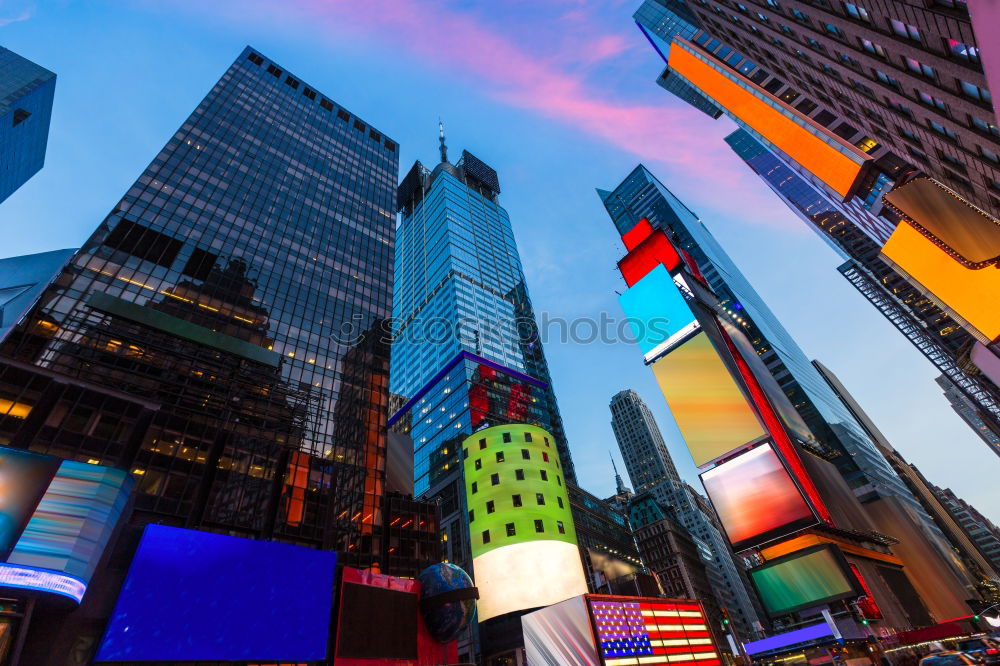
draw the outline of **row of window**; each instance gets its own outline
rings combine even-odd
[[[502,450],[495,453],[496,463],[501,463],[505,462],[505,454]],[[530,451],[527,449],[521,449],[521,453],[522,459],[527,460],[531,459]],[[482,467],[482,458],[477,458],[474,462],[474,466],[476,470],[480,470]],[[549,456],[548,452],[542,452],[543,462],[549,462]],[[466,453],[467,449],[465,449]]]
[[[512,508],[523,508],[522,494],[511,494]],[[536,506],[546,506],[546,501],[543,493],[536,493]],[[486,504],[486,511],[488,515],[494,513],[496,509],[494,500],[489,500]],[[475,510],[469,510],[468,514],[470,523],[475,520]],[[562,497],[556,497],[558,508],[565,508]]]
[[[534,528],[536,533],[545,533],[544,521],[537,518],[534,522]],[[507,523],[505,526],[506,536],[511,537],[516,536],[516,529],[514,523]],[[485,545],[491,542],[491,535],[489,529],[482,531],[482,541]],[[556,521],[556,527],[559,534],[565,534],[565,527],[563,521]]]
[[[525,469],[515,469],[515,480],[521,481],[525,480]],[[491,480],[491,486],[496,486],[500,484],[500,473],[493,473],[490,478]],[[541,481],[548,481],[548,475],[546,470],[539,470]],[[472,482],[471,487],[471,493],[474,494],[478,492],[478,482]],[[557,485],[562,486],[561,480],[560,476],[556,475]]]

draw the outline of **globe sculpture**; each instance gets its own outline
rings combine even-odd
[[[444,643],[454,640],[475,616],[478,591],[469,575],[458,566],[448,563],[438,563],[423,570],[418,576],[421,587],[421,613],[428,631],[437,642]]]

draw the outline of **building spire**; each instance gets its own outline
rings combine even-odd
[[[625,486],[622,478],[618,472],[613,456],[609,449],[609,456],[611,460],[615,474],[616,486],[617,494],[621,495],[629,492],[628,488]]]
[[[439,134],[440,148],[441,162],[446,164],[447,160],[447,147],[445,143],[445,137],[443,123],[439,117]]]

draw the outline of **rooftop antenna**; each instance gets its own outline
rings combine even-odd
[[[439,117],[439,136],[440,146],[441,162],[446,164],[447,160],[447,147],[445,143],[445,137],[443,123]]]
[[[623,480],[618,471],[612,454],[609,449],[609,457],[611,460],[615,474],[616,485],[616,489],[618,494],[625,494],[629,491],[624,484]]]

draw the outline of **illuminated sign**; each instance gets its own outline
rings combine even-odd
[[[75,577],[53,571],[4,563],[0,563],[0,587],[23,589],[58,594],[69,598],[77,603],[81,602],[87,586],[83,581]]]
[[[662,230],[656,230],[629,252],[618,264],[619,269],[628,286],[631,287],[641,280],[652,270],[658,266],[665,266],[668,270],[673,271],[679,267],[681,263],[680,257]]]
[[[259,661],[264,660],[301,662],[326,659],[333,602],[336,553],[321,550],[158,525],[146,525],[94,661],[103,662]]]
[[[700,332],[653,363],[651,367],[673,417],[697,466],[703,466],[738,448],[763,437],[765,432],[753,409],[705,333]]]
[[[669,347],[671,342],[676,343],[696,330],[697,323],[691,310],[667,269],[661,265],[653,269],[641,280],[620,296],[619,301],[641,350],[647,355],[661,347],[661,353]]]
[[[0,451],[0,559],[6,559],[17,542],[54,476],[61,462],[59,458],[34,453],[17,449],[3,448]]]
[[[587,586],[561,466],[553,436],[539,427],[522,424],[511,424],[482,429],[465,439],[462,452],[474,578],[479,591],[478,614],[480,622],[509,612],[551,604],[587,592]]]
[[[791,533],[817,522],[808,503],[770,444],[757,447],[719,465],[701,475],[702,482],[735,551],[739,551]]]
[[[698,602],[677,601],[642,598],[609,597],[589,595],[588,601],[596,634],[597,645],[604,664],[653,664],[696,663],[700,666],[718,666],[721,662],[714,646],[704,613]]]
[[[862,592],[843,555],[835,546],[825,545],[795,552],[768,562],[764,565],[750,570],[749,575],[769,616],[777,616],[842,599],[861,596]]]
[[[788,156],[837,193],[846,199],[856,184],[864,166],[871,157],[756,85],[746,78],[682,38],[675,37],[669,55],[669,65],[671,69],[724,109],[743,126]]]
[[[1000,311],[995,306],[995,299],[1000,290],[1000,270],[997,266],[997,256],[1000,251],[1000,222],[973,207],[948,189],[929,179],[916,179],[885,195],[884,201],[904,217],[882,249],[882,254],[898,272],[907,277],[957,319],[966,323],[988,343],[1000,336]]]
[[[805,645],[834,638],[833,629],[825,622],[817,624],[772,636],[761,640],[753,641],[744,644],[744,648],[749,657],[794,646]]]

